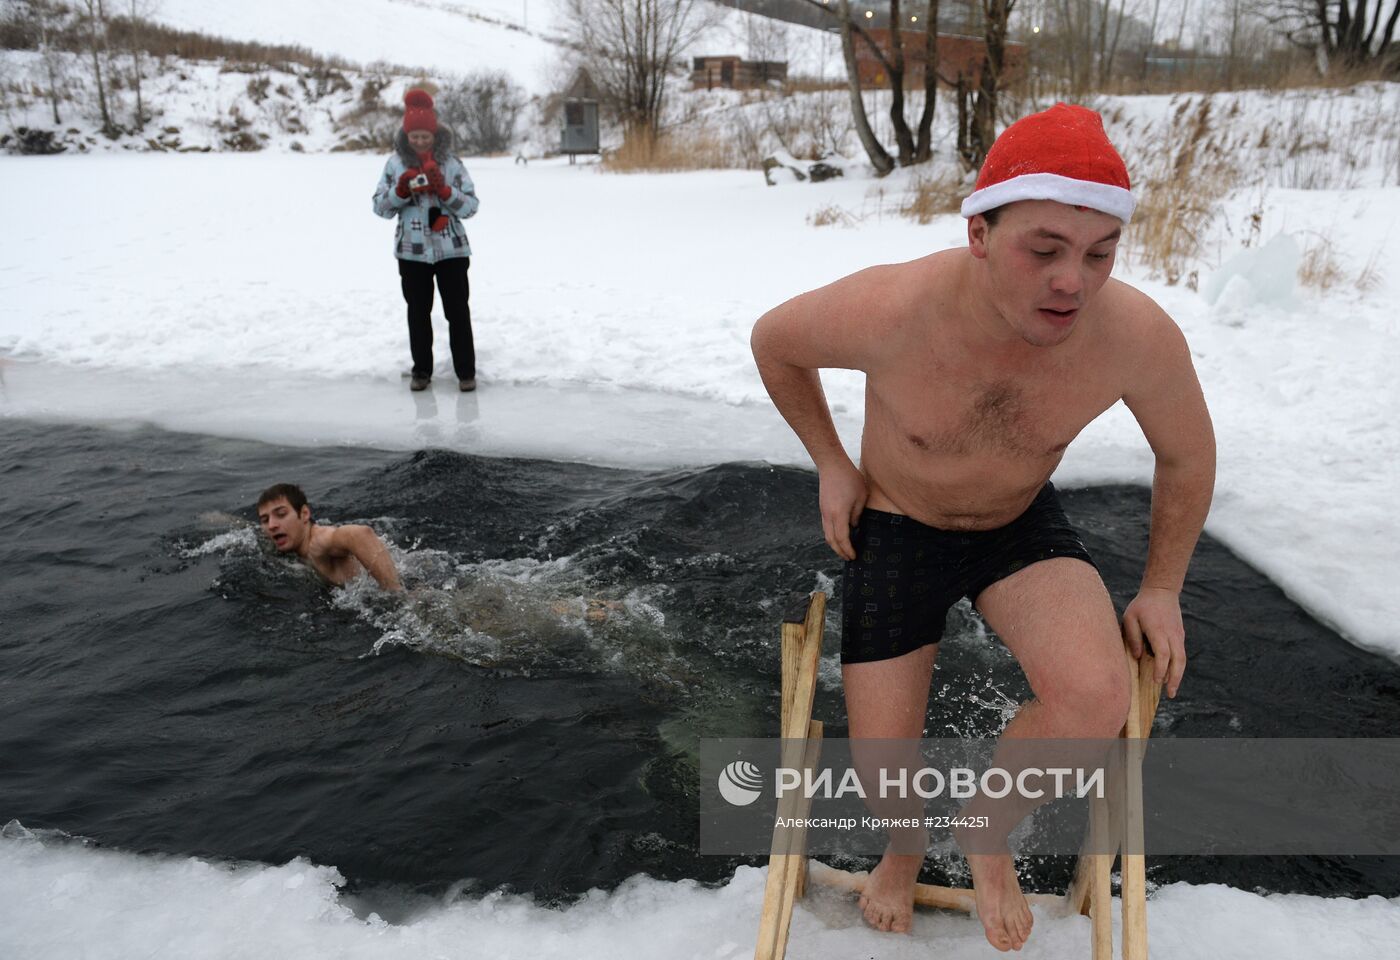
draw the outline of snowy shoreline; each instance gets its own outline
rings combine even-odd
[[[561,909],[501,891],[428,897],[414,895],[372,904],[340,892],[345,880],[334,867],[316,865],[299,858],[282,865],[219,862],[200,858],[133,854],[40,835],[12,822],[0,837],[0,901],[10,906],[3,939],[19,957],[71,955],[120,958],[148,955],[153,942],[182,957],[277,956],[357,958],[456,956],[468,944],[473,956],[550,958],[713,958],[733,960],[751,955],[767,870],[742,866],[718,888],[635,876],[611,891],[595,890]],[[1201,957],[1288,960],[1376,956],[1400,939],[1400,898],[1333,898],[1239,890],[1214,884],[1173,883],[1153,890],[1150,905],[1152,956],[1169,960]],[[926,958],[931,948],[948,960],[987,957],[989,950],[977,919],[941,911],[917,911],[911,935],[882,934],[865,927],[852,900],[816,891],[794,911],[791,942],[804,957]],[[1039,911],[1026,955],[1049,958],[1083,957],[1090,935],[1088,918]]]

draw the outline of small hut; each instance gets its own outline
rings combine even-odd
[[[570,163],[574,163],[578,154],[598,154],[600,150],[599,121],[599,91],[586,70],[580,69],[565,94],[563,105],[563,124],[561,134],[561,153],[569,155]]]
[[[785,61],[748,61],[736,55],[694,57],[690,79],[693,89],[747,89],[762,86],[771,82],[784,82],[787,78],[788,66]]]

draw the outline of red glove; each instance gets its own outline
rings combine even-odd
[[[401,175],[396,186],[396,194],[402,199],[408,199],[412,191],[410,181],[419,175],[421,171],[416,168],[410,168]]]
[[[423,163],[423,172],[428,176],[429,186],[443,201],[451,198],[451,188],[446,182],[440,167],[433,160],[429,159]]]

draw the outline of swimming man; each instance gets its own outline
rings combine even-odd
[[[399,592],[402,587],[392,558],[386,546],[369,526],[354,524],[326,526],[314,523],[308,502],[302,490],[294,484],[280,483],[267,488],[259,497],[257,510],[260,526],[276,548],[284,554],[294,554],[330,583],[337,586],[345,584],[363,571],[367,571],[384,590]]]
[[[924,729],[932,671],[948,608],[966,595],[1017,658],[1035,694],[1005,729],[1004,738],[1114,738],[1126,719],[1130,692],[1123,643],[1138,657],[1149,639],[1158,675],[1174,698],[1186,665],[1179,593],[1212,497],[1215,463],[1213,429],[1185,339],[1169,316],[1145,294],[1110,277],[1121,233],[1134,208],[1125,166],[1092,110],[1061,104],[1008,126],[993,147],[963,208],[969,244],[906,263],[873,267],[781,304],[756,322],[751,344],[766,389],[815,462],[824,539],[843,560],[843,676],[851,739],[918,740]],[[1140,587],[1120,622],[1095,566],[1061,509],[1049,478],[1082,428],[1121,400],[1135,417],[1155,457],[1149,550]],[[1033,923],[1008,850],[968,857],[979,916],[993,947],[1020,950]],[[909,930],[914,886],[924,856],[890,848],[868,880],[860,902],[867,921],[882,930]],[[865,417],[859,468],[842,447],[822,391],[819,368],[855,369],[866,373]]]

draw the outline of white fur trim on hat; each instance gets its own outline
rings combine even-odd
[[[1135,207],[1135,199],[1129,190],[1108,184],[1075,179],[1052,173],[1034,173],[1022,175],[987,186],[970,194],[961,204],[961,216],[968,218],[1009,203],[1025,200],[1052,200],[1071,205],[1088,207],[1116,217],[1126,224],[1130,219]]]

